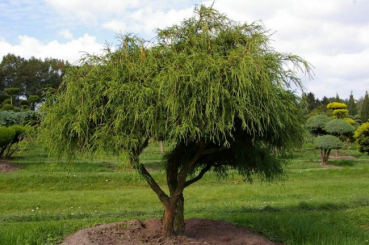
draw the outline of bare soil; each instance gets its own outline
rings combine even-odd
[[[259,235],[248,229],[234,226],[233,224],[220,220],[196,219],[190,219],[186,220],[186,231],[184,235],[166,239],[161,236],[161,223],[160,219],[149,219],[143,222],[136,219],[132,220],[96,226],[96,227],[83,229],[65,239],[60,245],[137,245],[141,244],[166,245],[172,245],[176,244],[187,245],[198,245],[202,244],[213,245],[273,245],[279,244],[271,241]]]
[[[0,161],[0,172],[10,172],[18,170],[18,169],[19,168],[14,165],[8,162],[4,161]]]

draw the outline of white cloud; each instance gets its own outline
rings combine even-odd
[[[123,21],[115,20],[111,20],[113,21],[106,22],[102,24],[103,27],[109,30],[111,30],[117,33],[125,33],[127,29],[127,26],[125,22]]]
[[[47,58],[49,57],[63,59],[73,63],[80,59],[83,53],[83,52],[92,53],[101,53],[103,49],[103,45],[96,42],[96,38],[87,34],[83,35],[83,36],[65,43],[61,43],[55,40],[45,43],[41,42],[35,38],[23,35],[18,37],[19,43],[15,45],[10,44],[4,39],[0,39],[0,58],[9,53],[21,56],[22,57],[29,58],[33,56],[37,58]]]
[[[59,35],[63,36],[65,39],[73,39],[73,34],[68,30],[63,30],[59,32]]]

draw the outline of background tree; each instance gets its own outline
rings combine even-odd
[[[69,70],[65,76],[65,81],[56,96],[56,103],[52,103],[53,97],[45,103],[46,117],[42,120],[40,138],[44,140],[53,151],[71,154],[76,151],[91,152],[101,149],[117,152],[124,150],[129,151],[135,162],[136,168],[157,195],[164,207],[163,226],[163,236],[170,236],[184,231],[184,189],[202,178],[208,171],[213,170],[221,175],[227,173],[228,168],[236,169],[250,181],[254,174],[270,181],[283,173],[283,159],[279,156],[303,141],[301,99],[289,89],[292,83],[301,88],[296,72],[285,67],[296,67],[305,72],[311,71],[309,64],[296,55],[278,53],[269,46],[269,35],[263,26],[256,24],[239,24],[229,19],[212,8],[201,6],[196,8],[194,16],[178,25],[157,31],[156,43],[144,47],[142,39],[130,36],[123,37],[121,48],[114,52],[107,48],[106,53],[100,56],[87,55],[80,66]],[[174,145],[165,158],[165,167],[168,193],[162,189],[143,164],[139,163],[139,154],[150,138],[163,136]],[[271,154],[275,148],[279,149],[277,154]]]
[[[348,114],[347,105],[343,103],[337,102],[332,102],[327,105],[327,108],[333,111],[332,113],[334,117],[334,118],[341,119],[345,118]]]
[[[321,163],[322,165],[326,165],[328,162],[329,156],[332,149],[340,149],[343,147],[343,143],[336,137],[331,135],[324,135],[316,138],[315,145],[315,147],[319,149],[322,162]]]
[[[68,62],[61,60],[49,58],[43,60],[32,57],[28,60],[12,54],[5,55],[0,65],[0,91],[4,91],[4,89],[13,87],[20,88],[20,92],[19,95],[23,95],[28,99],[29,96],[34,95],[43,96],[43,90],[50,87],[55,89],[59,87],[66,68],[70,66]]]
[[[369,98],[367,90],[363,101],[363,102],[361,110],[361,120],[363,123],[368,122],[369,118]]]
[[[360,152],[368,153],[369,155],[369,122],[365,123],[363,123],[356,131],[354,135],[354,139],[355,138],[357,143],[357,147]]]
[[[351,91],[351,93],[347,104],[347,108],[348,110],[350,115],[353,116],[357,115],[358,113],[357,106],[353,95]]]

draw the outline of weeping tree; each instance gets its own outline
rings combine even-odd
[[[298,56],[276,52],[269,44],[270,35],[261,24],[238,24],[212,8],[200,6],[195,9],[193,17],[185,20],[181,24],[157,31],[154,43],[147,43],[135,36],[122,36],[122,43],[116,51],[106,48],[105,53],[99,56],[87,55],[81,59],[81,64],[68,70],[57,94],[50,97],[43,107],[45,112],[40,129],[39,138],[47,144],[52,151],[71,156],[77,152],[91,152],[103,150],[119,153],[125,150],[129,153],[137,171],[144,177],[163,205],[163,236],[169,236],[184,233],[184,189],[200,180],[207,172],[214,171],[220,175],[225,175],[229,169],[234,169],[251,181],[256,175],[266,180],[272,180],[282,175],[284,162],[280,156],[303,141],[302,106],[299,97],[292,90],[290,86],[302,88],[296,73],[302,71],[310,74],[310,65]],[[164,157],[168,192],[153,178],[144,164],[140,163],[139,156],[151,138],[158,139],[163,137],[175,145]]]

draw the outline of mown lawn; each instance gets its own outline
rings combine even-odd
[[[215,219],[224,219],[237,225],[251,228],[270,239],[288,244],[310,244],[319,245],[340,244],[356,245],[369,244],[369,157],[353,149],[339,152],[340,154],[357,157],[349,160],[335,159],[330,162],[342,168],[322,168],[319,163],[318,151],[307,145],[301,150],[296,151],[287,168],[287,178],[282,182],[270,184],[261,182],[257,180],[252,184],[243,181],[239,175],[232,173],[225,179],[218,180],[214,174],[210,173],[204,179],[185,190],[185,214],[187,218],[196,217]],[[136,173],[128,169],[125,163],[125,157],[102,157],[79,159],[72,163],[47,157],[42,149],[24,149],[10,161],[21,168],[17,172],[0,173],[0,244],[55,244],[68,235],[82,228],[104,223],[136,218],[143,219],[162,216],[161,204],[142,178]],[[141,160],[148,165],[159,182],[164,185],[164,174],[161,167],[159,148],[152,144],[145,152]]]

